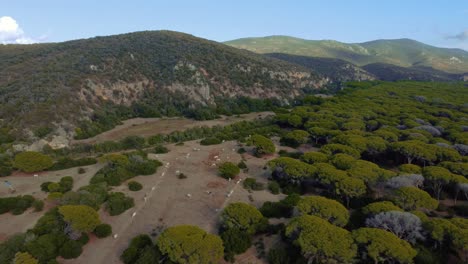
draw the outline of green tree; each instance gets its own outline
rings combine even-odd
[[[349,217],[349,213],[347,209],[340,203],[334,200],[319,196],[309,196],[301,198],[296,207],[300,214],[305,214],[317,216],[330,222],[335,225],[343,227],[348,223]]]
[[[64,259],[72,259],[76,258],[81,255],[82,251],[82,245],[78,241],[72,240],[67,240],[61,247],[59,253]]]
[[[418,140],[407,140],[409,141],[404,141],[393,143],[392,148],[394,151],[399,153],[407,158],[407,163],[410,164],[412,163],[414,159],[420,160],[424,162],[429,162],[437,160],[436,152],[432,146]]]
[[[395,204],[406,210],[413,210],[421,208],[429,209],[430,210],[438,208],[438,202],[434,199],[426,192],[415,187],[401,187],[395,191],[392,200]]]
[[[328,162],[328,157],[326,154],[319,152],[307,152],[303,154],[300,159],[305,162],[311,164],[324,162]]]
[[[246,232],[253,235],[264,222],[265,220],[263,216],[258,209],[248,204],[240,202],[229,204],[223,211],[221,215],[221,222],[222,226],[226,229],[231,229],[235,228]]]
[[[70,224],[73,230],[81,232],[89,232],[93,231],[100,222],[99,216],[97,212],[91,207],[84,205],[65,205],[58,208],[59,213],[63,216],[63,218],[66,222]]]
[[[261,135],[255,134],[250,137],[251,144],[255,146],[255,155],[257,156],[261,156],[265,154],[271,154],[275,152],[275,146],[273,142],[268,138]]]
[[[445,168],[436,166],[428,166],[423,169],[423,175],[425,179],[425,181],[429,186],[432,190],[438,201],[440,200],[440,195],[444,187],[448,185],[451,181],[453,177],[453,175],[450,171]]]
[[[336,226],[321,218],[315,216],[303,215],[290,221],[286,228],[285,235],[294,241],[295,244],[300,248],[303,255],[310,263],[352,263],[354,258],[357,254],[356,250],[356,246],[353,241],[351,234],[346,230]]]
[[[176,263],[186,264],[211,263],[218,263],[223,256],[223,246],[222,241],[218,236],[206,233],[205,231],[196,226],[184,225],[167,228],[160,236],[159,236],[156,243],[161,252],[169,257],[170,260]]]
[[[240,171],[239,167],[235,164],[231,162],[225,162],[219,166],[219,173],[222,177],[227,179],[231,178],[231,179],[236,177],[240,172]]]
[[[363,260],[372,259],[374,263],[413,263],[413,259],[417,253],[411,246],[409,243],[399,238],[391,232],[376,228],[360,228],[352,232],[352,235],[359,249],[361,258]]]
[[[17,252],[15,255],[13,263],[16,264],[38,264],[39,262],[38,260],[28,253],[26,252]]]
[[[341,170],[346,170],[351,168],[356,161],[357,160],[353,157],[349,155],[341,153],[339,153],[337,154],[332,156],[331,161],[332,164],[337,168]]]
[[[25,172],[35,172],[44,170],[51,167],[53,164],[53,159],[48,156],[38,152],[29,151],[23,152],[16,155],[13,163],[15,168],[19,169]]]
[[[288,119],[287,120],[288,124],[291,126],[296,127],[300,127],[302,124],[302,118],[298,115],[292,114],[294,115],[289,115]]]
[[[339,179],[334,183],[335,189],[336,194],[341,196],[342,197],[343,197],[346,202],[347,207],[349,207],[349,205],[350,199],[362,196],[366,193],[367,188],[365,184],[362,180],[349,177],[343,177]]]
[[[370,216],[378,214],[382,212],[395,211],[403,211],[403,210],[389,201],[380,201],[382,202],[377,202],[371,203],[367,205],[362,208],[362,213],[368,216]]]
[[[307,142],[309,135],[310,134],[306,131],[302,130],[294,130],[285,134],[281,139],[282,143],[284,143],[284,144],[292,147],[296,147]]]
[[[223,242],[225,254],[225,258],[230,261],[234,261],[234,255],[244,253],[251,245],[251,235],[244,231],[237,229],[228,229],[223,231],[220,236]]]
[[[399,170],[404,173],[417,174],[421,174],[422,172],[422,171],[421,167],[413,164],[403,164],[399,166]]]
[[[311,165],[292,158],[286,157],[282,157],[275,159],[268,162],[268,166],[275,172],[277,173],[279,177],[284,178],[289,181],[293,183],[299,183],[303,178],[312,177],[315,172],[316,168]]]

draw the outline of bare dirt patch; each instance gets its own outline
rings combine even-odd
[[[133,135],[148,137],[157,134],[168,134],[175,131],[180,131],[191,128],[202,126],[213,127],[211,126],[220,125],[225,126],[237,122],[245,120],[252,120],[269,116],[275,114],[272,112],[260,112],[256,113],[251,113],[238,116],[222,116],[221,118],[213,120],[200,121],[184,118],[135,118],[123,121],[123,124],[117,126],[111,130],[102,133],[94,137],[81,140],[72,140],[70,144],[81,144],[79,143],[92,144],[112,140],[116,141],[124,138],[128,136],[135,136]]]

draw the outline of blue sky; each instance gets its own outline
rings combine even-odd
[[[370,1],[358,0],[298,1],[261,0],[211,1],[207,0],[191,1],[174,0],[170,1],[149,1],[135,0],[131,1],[79,0],[75,1],[57,0],[0,0],[0,43],[52,42],[146,30],[166,29],[185,32],[193,35],[218,41],[224,41],[244,37],[275,35],[288,35],[309,39],[332,39],[345,42],[360,42],[377,39],[410,38],[436,46],[464,48],[468,50],[468,0],[423,1],[417,0]]]

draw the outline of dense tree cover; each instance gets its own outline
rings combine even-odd
[[[271,154],[275,152],[275,146],[273,142],[268,138],[264,136],[256,134],[257,135],[252,135],[249,139],[250,144],[252,144],[255,148],[254,152],[256,156],[261,156],[265,154]]]
[[[236,177],[240,172],[240,168],[235,164],[231,162],[224,162],[224,163],[220,165],[218,169],[219,173],[220,176],[226,179],[231,179]]]
[[[224,229],[238,229],[246,232],[250,234],[254,234],[261,226],[265,224],[265,219],[258,209],[250,205],[245,203],[238,202],[229,204],[223,211],[221,215],[221,224]]]
[[[300,249],[305,258],[309,260],[311,263],[315,261],[322,263],[330,262],[341,263],[352,263],[357,253],[357,249],[350,232],[339,227],[333,225],[326,220],[315,216],[304,215],[293,219],[287,226],[285,233]]]
[[[317,216],[326,220],[338,226],[344,226],[348,223],[349,217],[349,213],[347,209],[340,203],[334,200],[328,199],[324,197],[318,196],[308,196],[301,198],[296,207],[299,214],[305,214]]]
[[[206,233],[205,231],[196,226],[183,225],[167,228],[158,238],[156,243],[162,254],[167,255],[170,260],[176,263],[186,264],[207,263],[211,263],[213,264],[218,263],[223,256],[223,249],[224,251],[222,240],[218,236]]]
[[[16,155],[13,163],[14,167],[21,170],[25,172],[35,172],[44,170],[51,167],[53,164],[53,159],[48,156],[38,152],[26,151],[27,152],[22,152]]]
[[[374,263],[398,262],[399,263],[413,263],[413,259],[416,255],[417,251],[412,248],[410,244],[394,235],[393,233],[375,228],[360,228],[352,232],[353,238],[360,249],[360,259],[364,260],[368,259],[372,259]]]

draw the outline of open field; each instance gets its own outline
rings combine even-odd
[[[190,141],[181,146],[170,146],[171,151],[167,154],[151,155],[150,158],[156,158],[163,162],[164,166],[158,169],[156,174],[148,176],[139,176],[133,179],[143,184],[144,188],[137,192],[130,192],[124,183],[113,190],[123,192],[135,199],[135,207],[118,216],[110,216],[104,212],[100,212],[102,220],[112,225],[114,234],[119,235],[116,239],[110,237],[93,241],[85,246],[83,254],[77,259],[64,261],[63,263],[120,263],[119,256],[134,236],[144,233],[149,234],[154,234],[166,227],[176,225],[185,224],[196,225],[212,233],[217,233],[220,210],[230,202],[242,201],[249,202],[248,193],[242,186],[242,182],[236,184],[238,180],[247,177],[243,173],[236,179],[229,182],[217,175],[217,168],[215,164],[226,161],[239,162],[241,157],[237,152],[237,143],[232,141],[213,146],[201,146],[195,141]],[[266,181],[266,172],[263,168],[265,161],[245,154],[249,168],[249,177],[256,177],[261,181]],[[253,202],[257,207],[267,200],[272,201],[280,200],[281,196],[276,196],[266,191],[252,192]],[[176,175],[177,170],[187,175],[187,179],[179,179]],[[232,196],[227,198],[227,194],[234,189]],[[194,147],[201,150],[195,152]]]
[[[272,112],[259,112],[255,113],[251,113],[238,116],[222,116],[221,118],[213,120],[197,121],[185,118],[134,118],[123,121],[123,124],[117,126],[111,130],[102,133],[94,137],[81,140],[73,140],[70,144],[77,144],[81,143],[90,144],[98,143],[111,140],[119,140],[129,136],[136,136],[134,135],[145,137],[151,136],[157,134],[168,134],[175,131],[180,131],[191,128],[203,126],[211,127],[217,125],[225,126],[240,121],[250,121],[260,117],[265,117],[275,114]]]
[[[237,153],[238,146],[237,142],[231,141],[212,146],[200,146],[197,141],[190,141],[181,146],[172,145],[168,146],[171,151],[166,154],[149,154],[149,157],[162,161],[164,165],[158,169],[157,173],[147,176],[139,176],[132,179],[141,183],[145,187],[137,192],[130,192],[125,182],[120,187],[114,187],[112,191],[121,191],[134,198],[136,206],[117,216],[110,216],[104,211],[100,210],[101,220],[112,225],[114,234],[117,234],[117,238],[110,237],[103,239],[96,239],[91,234],[91,242],[86,245],[82,254],[79,258],[71,260],[60,260],[61,263],[120,263],[119,256],[133,237],[141,233],[156,234],[164,228],[170,226],[184,224],[196,225],[212,233],[217,233],[218,229],[219,214],[228,203],[240,201],[260,206],[266,201],[278,201],[284,195],[273,195],[267,190],[250,193],[242,187],[241,180],[248,176],[242,172],[236,179],[229,181],[217,176],[217,164],[227,161],[238,163],[241,159],[241,155]],[[69,175],[74,177],[75,182],[74,189],[86,185],[97,170],[103,166],[102,164],[87,166],[87,172],[83,174],[77,174],[77,168],[53,172],[43,172],[37,177],[24,174],[16,174],[5,179],[13,183],[17,191],[14,195],[23,194],[32,194],[38,198],[45,198],[46,194],[40,191],[40,183],[47,181],[58,181],[61,177]],[[0,240],[18,232],[23,232],[32,227],[45,211],[34,213],[30,209],[22,215],[16,216],[9,214],[0,215]],[[256,158],[247,153],[242,154],[249,169],[248,177],[255,177],[261,182],[267,183],[268,171],[264,169],[265,162],[275,156],[264,158]],[[247,253],[239,259],[247,258],[251,261],[256,258],[254,254]],[[177,179],[177,171],[186,175],[187,179]],[[7,195],[7,189],[2,188],[0,195]],[[51,203],[46,203],[46,209],[52,207]],[[253,201],[248,199],[250,194]],[[232,191],[232,195],[227,196]]]

